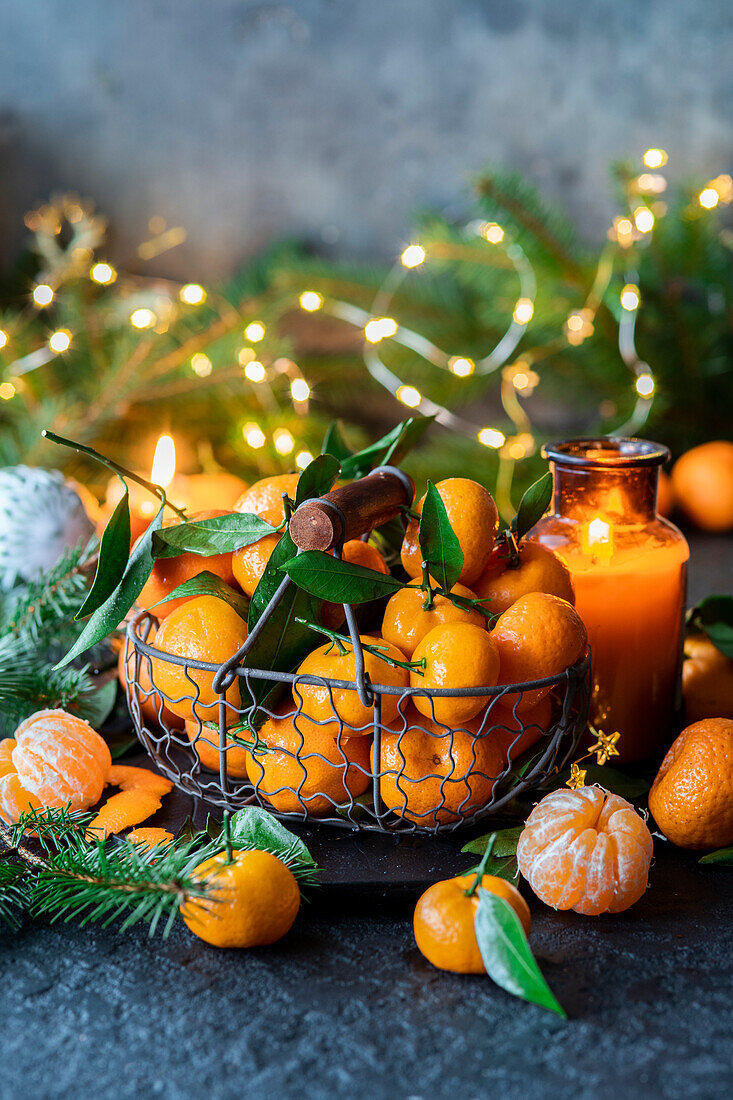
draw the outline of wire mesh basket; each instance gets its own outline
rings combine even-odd
[[[503,810],[521,794],[536,790],[570,761],[586,727],[590,693],[590,652],[558,675],[526,683],[469,688],[432,689],[373,683],[365,670],[364,650],[352,605],[343,605],[355,663],[354,680],[340,680],[247,666],[247,652],[292,583],[286,576],[238,653],[222,664],[193,660],[156,649],[150,642],[158,622],[150,612],[139,612],[127,626],[125,671],[127,696],[137,736],[161,772],[183,791],[229,812],[256,803],[284,820],[387,833],[447,833]],[[290,522],[290,532],[300,551],[316,547],[339,553],[345,539],[365,535],[412,499],[412,484],[401,471],[387,466],[364,479],[299,507]],[[462,724],[445,724],[436,713],[436,700],[472,698],[480,702],[479,714]],[[344,699],[359,703],[359,720],[344,721]],[[180,692],[169,694],[160,686],[173,668]],[[315,691],[319,701],[316,718],[312,704]]]

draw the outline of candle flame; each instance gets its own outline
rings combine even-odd
[[[588,536],[590,544],[597,543],[606,543],[610,541],[610,525],[599,517],[597,517],[588,524]]]
[[[596,516],[584,526],[582,541],[584,553],[595,558],[610,559],[613,554],[613,533],[611,524],[600,517]]]
[[[157,441],[152,466],[151,479],[153,483],[165,488],[169,486],[175,474],[176,462],[176,456],[174,440],[170,435],[161,435]]]

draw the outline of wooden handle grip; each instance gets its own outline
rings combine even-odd
[[[305,501],[295,512],[290,520],[289,529],[292,539],[301,550],[318,550],[327,551],[342,543],[359,537],[396,516],[403,505],[410,505],[414,495],[414,484],[409,496],[406,485],[400,477],[385,470],[376,472],[354,482],[325,494],[323,498]]]

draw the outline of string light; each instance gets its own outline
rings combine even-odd
[[[196,375],[203,378],[211,375],[213,368],[212,360],[205,353],[195,353],[191,358],[191,368]]]
[[[485,446],[496,449],[500,448],[505,443],[506,438],[502,432],[496,429],[486,427],[479,431],[477,437],[479,442]]]
[[[651,148],[646,150],[643,156],[643,162],[646,167],[654,169],[662,167],[667,163],[668,155],[665,150],[656,148]]]
[[[60,353],[65,351],[70,347],[71,341],[71,335],[69,331],[65,329],[61,329],[53,332],[48,341],[49,348],[56,353]]]
[[[179,297],[182,302],[189,305],[195,305],[202,304],[206,299],[206,292],[200,284],[190,283],[182,286],[179,292]]]
[[[383,339],[395,335],[398,330],[398,325],[394,319],[387,317],[371,319],[365,326],[364,331],[366,339],[372,343],[378,343]]]
[[[97,262],[92,267],[90,271],[90,277],[92,281],[100,285],[110,285],[117,279],[117,273],[113,267],[107,262]]]
[[[292,453],[295,443],[293,436],[287,429],[277,429],[273,436],[275,448],[278,454],[285,455]]]
[[[637,182],[638,189],[643,193],[658,194],[663,193],[666,189],[667,185],[667,181],[665,177],[661,175],[655,175],[648,173],[643,173],[638,177]]]
[[[718,191],[712,187],[705,187],[700,193],[698,197],[699,205],[705,209],[711,209],[718,205],[720,198]]]
[[[426,254],[424,248],[418,244],[412,244],[406,248],[402,253],[400,259],[403,266],[409,269],[415,268],[421,265],[426,259]]]
[[[475,370],[475,364],[473,360],[465,357],[454,357],[449,360],[448,366],[452,373],[459,377],[469,377]]]
[[[647,233],[651,231],[654,225],[655,219],[653,213],[648,207],[640,206],[635,209],[634,214],[634,222],[638,231],[642,233]]]
[[[313,456],[309,451],[303,450],[296,455],[296,466],[302,470],[313,461]]]
[[[322,295],[314,291],[305,291],[299,295],[299,306],[305,311],[310,312],[314,312],[320,309],[323,304],[323,299]]]
[[[4,329],[0,329],[0,349],[4,348],[8,342],[8,336]]]
[[[488,243],[495,244],[501,243],[504,239],[504,231],[502,227],[495,222],[489,222],[482,225],[480,233]]]
[[[620,304],[626,311],[633,312],[638,308],[640,303],[640,296],[638,286],[631,284],[626,284],[623,288],[620,297]]]
[[[254,449],[260,449],[266,443],[266,438],[259,425],[254,422],[249,422],[244,425],[242,431],[243,437],[248,445]]]
[[[11,383],[7,381],[0,383],[0,399],[5,400],[10,400],[15,396],[16,390],[15,386]]]
[[[532,301],[528,298],[520,298],[516,303],[513,314],[514,322],[520,325],[525,325],[531,320],[534,312],[534,306]]]
[[[248,347],[242,347],[239,351],[237,356],[239,364],[244,367],[253,361],[256,357],[254,350]]]
[[[144,329],[152,327],[156,323],[157,319],[155,313],[151,310],[145,307],[134,310],[130,316],[130,324],[135,328],[140,329]]]
[[[35,304],[41,308],[48,306],[53,301],[54,295],[54,290],[47,284],[38,284],[33,288],[32,296]]]
[[[422,400],[421,394],[415,387],[408,385],[402,385],[397,388],[396,396],[398,400],[408,407],[413,408],[417,408],[420,404]]]
[[[255,383],[261,383],[266,378],[266,370],[262,363],[256,360],[252,360],[246,364],[244,371],[246,377],[251,381]]]
[[[655,383],[650,373],[643,373],[637,378],[635,386],[637,392],[641,397],[648,398],[653,395],[655,388]]]
[[[258,321],[253,321],[247,325],[244,331],[245,337],[252,342],[259,342],[264,338],[266,331],[265,325]]]
[[[302,378],[295,378],[291,383],[290,389],[293,400],[297,402],[303,402],[307,401],[310,395],[310,388],[307,382]]]

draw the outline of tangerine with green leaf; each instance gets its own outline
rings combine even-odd
[[[197,720],[190,720],[185,722],[185,732],[203,766],[219,774],[221,756],[219,731]],[[227,775],[234,778],[246,778],[248,773],[247,766],[247,749],[227,736],[224,752]]]
[[[459,579],[462,584],[470,586],[481,574],[487,566],[493,547],[498,524],[498,512],[492,496],[479,482],[464,478],[449,478],[436,484],[436,488],[443,502],[450,525],[459,542],[464,560]],[[412,577],[421,577],[423,556],[419,544],[419,520],[413,518],[407,526],[401,551],[401,559],[406,572]],[[421,513],[425,497],[416,504],[416,513]]]
[[[300,474],[282,474],[264,478],[256,482],[239,497],[234,510],[241,513],[251,513],[257,515],[274,527],[278,527],[285,521],[285,511],[283,501],[283,496],[295,499]]]
[[[388,601],[384,614],[381,631],[385,640],[398,647],[410,659],[417,646],[434,627],[447,623],[464,622],[485,628],[487,620],[479,609],[463,606],[452,601],[448,597],[437,594],[430,601],[427,593],[420,587],[407,586],[396,593]],[[474,592],[459,583],[451,588],[451,594],[466,600],[476,599]]]
[[[574,604],[575,600],[574,589],[570,573],[564,562],[550,550],[538,543],[524,540],[519,546],[516,562],[506,545],[493,555],[488,567],[476,581],[474,587],[475,594],[485,602],[486,610],[496,614],[501,614],[521,597],[532,592],[542,592],[551,594]]]
[[[349,737],[371,733],[373,728],[373,708],[362,703],[355,688],[331,688],[327,685],[294,683],[293,694],[296,705],[301,706],[313,720],[320,721],[339,719],[349,728]],[[362,634],[365,669],[372,683],[407,689],[410,673],[403,666],[406,660],[405,655],[396,647],[383,640]],[[351,641],[339,640],[325,643],[310,653],[297,669],[298,676],[311,676],[353,682],[356,676],[356,661]],[[400,696],[384,694],[382,698],[382,720],[388,724],[396,716]],[[374,650],[378,650],[384,656],[378,656]]]
[[[232,569],[234,577],[244,593],[251,598],[281,537],[279,532],[267,535],[253,543],[239,549],[232,554]]]

